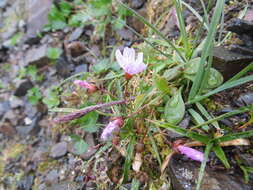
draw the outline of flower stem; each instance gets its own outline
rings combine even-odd
[[[113,102],[99,104],[92,106],[87,107],[66,115],[55,118],[54,121],[56,123],[62,123],[66,122],[79,118],[92,111],[105,107],[109,107],[115,105],[123,104],[127,103],[127,102],[135,99],[135,97],[132,97],[127,100],[123,99],[125,100],[111,101]]]

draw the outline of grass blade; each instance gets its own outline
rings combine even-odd
[[[158,162],[161,167],[162,163],[158,149],[158,148],[153,137],[150,132],[149,130],[148,135],[149,136],[152,147],[157,158]]]
[[[125,8],[135,16],[142,22],[149,27],[159,36],[169,44],[172,48],[173,49],[174,49],[183,61],[187,61],[186,60],[178,48],[165,36],[157,29],[156,28],[155,26],[150,23],[143,17],[135,11],[119,0],[116,1]]]
[[[185,136],[197,141],[202,142],[202,143],[207,144],[208,141],[209,143],[210,138],[207,136],[202,135],[198,133],[191,131],[189,131],[180,127],[172,125],[168,123],[162,123],[158,121],[147,120],[150,122],[160,127],[162,127],[167,129],[171,131],[179,134],[183,136]]]
[[[212,117],[207,111],[203,105],[198,102],[197,101],[196,105],[200,112],[204,115],[206,119],[210,120],[213,119]],[[211,124],[217,129],[220,129],[219,125],[217,121],[215,121]]]
[[[187,110],[189,111],[189,112],[197,123],[197,124],[201,124],[205,122],[205,121],[201,116],[201,115],[194,110],[192,109]],[[207,132],[209,128],[209,126],[208,125],[202,125],[202,129],[206,130]]]
[[[190,130],[193,130],[200,127],[204,125],[210,124],[214,122],[228,117],[242,113],[252,110],[253,110],[253,107],[251,106],[244,106],[246,107],[242,107],[239,109],[226,113],[212,119],[201,124],[199,124],[191,128]]]
[[[244,75],[248,72],[252,70],[253,70],[253,62],[251,63],[247,66],[234,76],[227,81],[228,82],[230,82],[238,79]]]
[[[217,31],[217,27],[223,8],[224,4],[224,0],[221,0],[216,2],[215,10],[213,16],[209,29],[206,41],[201,56],[201,61],[197,74],[195,78],[188,97],[188,100],[192,100],[199,92],[199,88],[200,88],[203,81],[204,76],[207,75],[207,77],[209,73],[205,73],[205,63],[208,56],[211,48],[213,45],[213,40],[215,35]]]
[[[130,170],[133,157],[134,151],[134,147],[136,143],[136,141],[135,136],[132,136],[128,145],[126,155],[125,162],[123,168],[123,182],[127,182],[128,181],[129,171]]]
[[[200,170],[199,172],[198,179],[197,183],[196,190],[200,190],[202,181],[204,176],[205,169],[208,158],[208,156],[212,147],[213,147],[213,142],[210,141],[207,145],[205,151],[204,156],[204,160],[201,164]]]
[[[253,130],[249,130],[247,131],[235,133],[230,134],[222,136],[222,137],[215,138],[214,140],[218,142],[218,143],[232,140],[240,138],[245,138],[252,137],[253,135]]]
[[[223,150],[219,145],[215,145],[214,147],[213,145],[213,150],[218,158],[219,158],[226,168],[229,169],[230,167],[230,165],[225,154]]]
[[[204,21],[201,15],[191,6],[187,3],[183,1],[182,0],[182,4],[192,12],[200,22],[201,24],[203,21],[203,24],[207,31],[209,30],[208,26]]]
[[[180,30],[180,34],[183,40],[184,44],[184,50],[187,57],[189,57],[190,53],[191,53],[190,49],[190,45],[188,39],[185,25],[184,20],[182,13],[183,13],[182,9],[181,0],[174,0],[174,4],[175,6],[178,19],[179,23]]]
[[[192,100],[190,100],[186,103],[188,104],[191,104],[197,102],[217,93],[230,88],[241,85],[248,82],[253,81],[253,75],[249,75],[251,76],[247,76],[237,80],[229,81],[225,83],[219,87],[203,95],[199,96],[198,96]]]

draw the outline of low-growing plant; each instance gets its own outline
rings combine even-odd
[[[107,146],[105,142],[113,140],[113,145],[121,154],[124,158],[124,163],[122,169],[122,183],[130,180],[131,166],[136,173],[140,172],[143,154],[147,154],[148,150],[137,149],[137,144],[147,146],[146,138],[150,139],[149,145],[153,148],[152,153],[159,163],[162,174],[173,154],[180,152],[190,158],[201,162],[199,176],[196,190],[200,189],[209,153],[213,151],[226,168],[230,168],[230,164],[222,147],[224,143],[253,136],[253,130],[239,132],[227,131],[220,126],[218,121],[227,117],[246,112],[252,112],[252,106],[243,107],[237,110],[215,117],[201,104],[202,100],[224,90],[252,81],[253,75],[243,76],[253,68],[252,63],[232,78],[224,83],[222,75],[212,67],[212,49],[216,43],[215,38],[223,10],[224,0],[216,1],[212,18],[209,23],[209,16],[202,1],[205,13],[203,18],[198,15],[199,19],[207,30],[207,36],[197,48],[193,45],[191,39],[185,30],[185,25],[182,13],[184,3],[180,0],[174,0],[181,33],[178,41],[174,42],[168,39],[154,26],[132,9],[120,1],[115,2],[119,6],[138,18],[152,30],[154,36],[145,38],[144,42],[135,45],[131,48],[125,47],[123,53],[118,49],[112,52],[112,57],[116,56],[116,66],[114,59],[104,59],[92,68],[93,72],[87,73],[82,76],[78,75],[71,77],[60,84],[66,98],[63,104],[64,108],[54,108],[60,104],[59,96],[60,94],[59,87],[55,88],[43,102],[48,105],[52,112],[60,112],[65,114],[54,119],[55,123],[67,123],[88,132],[99,132],[98,128],[101,118],[110,117],[110,121],[106,123],[100,137],[101,143]],[[171,151],[163,161],[158,144],[163,142],[163,138],[156,141],[152,136],[158,133],[163,137],[164,129],[171,131],[198,142],[201,146],[205,146],[205,152],[203,153],[189,147],[187,143],[173,143],[167,146]],[[84,11],[89,11],[90,8],[102,11],[94,13],[104,17],[104,5],[111,7],[112,1],[93,0],[90,4],[84,4]],[[72,136],[76,149],[80,154],[87,150],[87,145],[81,136]],[[185,129],[179,126],[186,113],[190,115],[193,126],[189,129]],[[252,169],[240,165],[246,176]],[[199,49],[201,49],[201,56],[197,57]],[[225,135],[221,134],[221,130],[226,131]],[[79,81],[72,81],[79,76]],[[75,108],[67,108],[75,104]],[[133,179],[132,183],[138,185]]]

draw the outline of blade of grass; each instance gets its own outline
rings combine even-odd
[[[222,136],[222,137],[215,138],[214,141],[218,142],[219,143],[227,141],[229,141],[240,138],[245,138],[252,137],[253,135],[253,130],[249,130],[247,131],[235,133],[230,134]]]
[[[162,123],[158,121],[155,121],[147,119],[146,120],[160,127],[162,127],[167,129],[171,131],[181,135],[184,136],[188,137],[194,140],[199,141],[205,144],[207,144],[208,141],[209,143],[210,138],[207,136],[202,135],[198,133],[191,131],[189,131],[180,127],[172,125],[168,123],[164,123],[164,122]]]
[[[135,136],[132,136],[128,145],[126,153],[125,162],[123,168],[123,183],[128,181],[129,169],[130,171],[132,161],[133,159],[134,147],[136,143],[136,139]]]
[[[198,102],[197,101],[196,105],[199,110],[205,117],[205,118],[209,120],[214,119],[212,117],[207,111],[203,105]],[[213,122],[212,124],[216,129],[220,129],[219,125],[217,121]]]
[[[140,182],[136,179],[135,178],[132,180],[131,189],[132,190],[139,190],[140,184]]]
[[[191,128],[190,130],[193,130],[200,127],[204,125],[210,124],[214,122],[228,117],[242,113],[252,110],[253,108],[252,106],[244,106],[246,107],[242,107],[239,109],[226,113],[212,119],[201,124],[199,124]]]
[[[158,148],[153,137],[150,132],[149,130],[148,135],[150,139],[151,144],[157,158],[158,162],[161,168],[162,163],[158,149]]]
[[[208,26],[204,21],[204,20],[200,14],[190,5],[187,3],[183,1],[182,0],[182,4],[192,12],[200,22],[201,24],[203,21],[203,24],[207,31],[209,30]]]
[[[183,40],[184,44],[184,50],[187,57],[189,57],[190,53],[191,53],[190,49],[190,45],[189,43],[187,34],[185,25],[184,20],[182,13],[183,13],[182,9],[181,0],[173,0],[176,10],[176,13],[178,18],[179,24],[180,34]]]
[[[113,16],[113,18],[116,18],[114,19],[118,21],[116,22],[118,22],[125,25],[125,27],[132,31],[133,33],[143,40],[153,48],[160,53],[165,56],[169,58],[173,57],[172,56],[163,52],[156,47],[142,35],[139,33],[134,29],[122,21],[117,19],[116,19],[117,18]]]
[[[189,109],[188,111],[192,116],[196,122],[197,124],[201,124],[205,122],[205,121],[201,116],[201,115],[194,110],[193,109]],[[209,126],[207,125],[202,125],[202,129],[206,131],[210,130],[209,129]]]
[[[159,36],[169,44],[176,52],[180,57],[183,61],[187,61],[186,60],[178,48],[165,36],[157,29],[156,28],[153,24],[150,23],[143,17],[135,11],[129,7],[125,4],[120,1],[121,0],[116,0],[116,1],[130,12],[135,16],[142,22],[149,27]]]
[[[198,179],[197,183],[196,190],[200,190],[202,181],[204,176],[206,164],[208,159],[208,156],[213,146],[213,142],[211,141],[209,142],[208,143],[205,150],[204,156],[204,160],[201,164],[200,170],[199,172]]]
[[[205,73],[205,63],[210,51],[210,49],[213,45],[213,40],[217,30],[217,26],[221,15],[222,9],[223,11],[224,0],[219,0],[221,1],[217,1],[211,23],[209,29],[205,44],[201,56],[200,66],[199,66],[197,74],[193,82],[188,98],[188,100],[192,100],[199,92],[199,89],[202,83],[204,76],[207,75],[207,77],[209,73]],[[212,62],[208,63],[211,64],[211,63]]]
[[[219,158],[226,168],[229,169],[230,167],[230,165],[224,152],[222,148],[220,147],[222,146],[216,145],[214,147],[213,145],[213,150],[218,158]]]
[[[200,102],[199,101],[204,99],[210,96],[222,91],[236,86],[241,85],[248,82],[253,81],[253,75],[249,75],[251,76],[248,76],[241,78],[237,80],[229,81],[225,83],[219,87],[203,95],[199,96],[197,96],[197,97],[193,99],[188,101],[186,104],[192,104],[196,102]]]
[[[253,62],[248,65],[238,73],[227,81],[228,82],[230,82],[238,79],[244,75],[248,72],[252,70],[253,70]]]

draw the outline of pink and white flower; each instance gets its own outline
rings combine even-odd
[[[120,126],[124,125],[123,124],[123,120],[122,118],[118,118],[110,122],[109,123],[104,129],[101,135],[101,139],[104,141],[110,140],[113,136],[116,133],[120,131]]]
[[[122,54],[120,50],[116,50],[116,57],[117,61],[121,67],[122,67],[126,74],[131,76],[135,74],[137,74],[145,70],[147,67],[148,66],[143,63],[143,54],[142,52],[138,53],[137,57],[136,59],[135,50],[132,48],[125,47]]]
[[[87,89],[89,90],[87,91],[91,93],[96,91],[97,89],[97,87],[93,84],[90,83],[86,81],[80,80],[76,80],[75,79],[74,84]]]
[[[196,161],[202,162],[204,159],[204,154],[201,152],[192,148],[182,145],[178,145],[180,146],[177,146],[177,150],[182,154],[186,155],[189,158]]]

